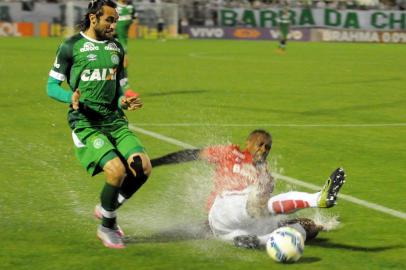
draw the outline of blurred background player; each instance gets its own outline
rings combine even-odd
[[[136,20],[136,12],[131,0],[117,0],[117,9],[119,17],[116,27],[116,33],[118,40],[122,45],[125,51],[124,64],[124,68],[125,84],[123,87],[125,96],[130,97],[134,96],[138,96],[139,94],[131,89],[128,78],[128,35],[129,29],[135,18]]]
[[[250,248],[256,248],[265,244],[271,232],[281,226],[290,226],[302,233],[305,239],[314,238],[323,227],[315,224],[312,220],[305,218],[297,218],[289,220],[281,220],[275,216],[281,214],[289,214],[301,209],[310,208],[329,208],[336,204],[337,195],[344,182],[345,177],[343,169],[339,168],[334,171],[328,179],[320,192],[314,193],[297,192],[293,191],[272,196],[274,185],[274,180],[268,168],[267,158],[272,146],[272,137],[266,130],[254,130],[248,136],[245,149],[241,150],[237,145],[225,145],[213,146],[202,149],[186,149],[150,160],[153,167],[201,159],[215,166],[214,185],[207,203],[208,219],[211,230],[215,236],[226,241],[234,241],[235,246]]]
[[[282,12],[283,13],[280,13],[278,18],[277,20],[279,28],[279,45],[278,50],[282,52],[283,51],[285,51],[287,43],[287,38],[289,33],[290,23],[290,16],[288,8],[284,8]]]
[[[120,86],[124,78],[124,52],[121,44],[114,39],[114,32],[117,19],[116,4],[110,0],[93,0],[89,3],[87,12],[81,26],[81,32],[64,41],[58,48],[56,59],[49,75],[47,89],[49,96],[59,101],[70,104],[68,119],[72,131],[75,153],[82,166],[93,176],[103,171],[106,177],[100,196],[100,204],[95,207],[95,215],[102,220],[97,230],[97,235],[102,241],[104,245],[110,248],[125,248],[122,239],[123,233],[116,221],[118,207],[135,193],[146,181],[151,171],[150,161],[139,138],[129,130],[127,121],[122,109],[135,110],[141,107],[142,103],[138,97],[124,97]],[[71,91],[67,91],[60,86],[66,78]]]
[[[165,34],[164,29],[165,25],[164,21],[162,17],[161,16],[158,20],[157,25],[157,36],[160,41],[165,41]]]

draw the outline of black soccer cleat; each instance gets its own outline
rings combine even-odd
[[[250,249],[259,249],[260,247],[260,242],[259,238],[255,235],[240,235],[242,236],[238,236],[234,237],[233,242],[236,247]]]
[[[331,175],[327,180],[320,193],[320,195],[317,203],[318,207],[323,208],[329,208],[335,205],[336,203],[338,193],[340,189],[345,182],[345,178],[346,176],[344,171],[343,168],[337,168]]]

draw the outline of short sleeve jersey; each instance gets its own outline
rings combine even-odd
[[[258,183],[258,173],[252,162],[253,162],[253,157],[247,150],[241,151],[237,145],[229,145],[227,146],[215,146],[206,148],[206,158],[208,162],[215,165],[214,186],[207,203],[207,209],[210,209],[217,195],[221,195],[225,191],[241,191],[249,186]]]
[[[82,115],[79,114],[75,117],[81,119],[92,117],[91,115],[97,116],[96,119],[103,119],[109,116],[118,110],[118,99],[120,95],[120,80],[122,85],[124,76],[122,65],[123,66],[124,51],[120,43],[114,40],[110,40],[100,41],[92,39],[86,36],[81,32],[71,37],[61,44],[57,51],[57,55],[53,66],[49,75],[54,78],[61,81],[67,80],[72,91],[80,89],[80,102],[86,106],[94,114]]]

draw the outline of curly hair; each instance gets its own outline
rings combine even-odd
[[[117,7],[116,3],[111,0],[90,0],[87,11],[80,25],[80,30],[83,31],[87,30],[90,26],[90,14],[95,14],[97,19],[103,15],[103,6],[108,6],[113,8]]]

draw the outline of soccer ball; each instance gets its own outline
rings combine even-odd
[[[290,227],[282,227],[272,232],[266,244],[266,250],[269,256],[275,261],[284,263],[287,262],[294,262],[298,260],[302,256],[304,248],[304,240],[301,234],[296,230]]]

